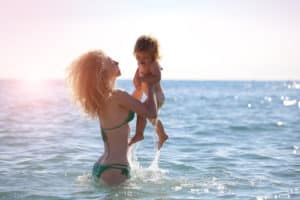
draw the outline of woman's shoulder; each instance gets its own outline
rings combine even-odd
[[[115,96],[127,94],[129,93],[122,89],[114,89],[112,92],[112,96]]]
[[[129,96],[131,96],[124,90],[120,89],[117,89],[113,90],[113,91],[111,95],[112,100],[121,100]]]
[[[111,102],[112,104],[122,106],[120,107],[124,108],[128,109],[132,103],[135,99],[127,92],[123,90],[117,89],[119,90],[114,90],[112,93],[111,98]]]

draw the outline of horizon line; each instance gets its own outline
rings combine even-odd
[[[185,78],[181,79],[173,78],[175,79],[163,79],[160,81],[292,81],[292,82],[296,81],[300,81],[300,79],[183,79]],[[60,78],[48,78],[33,80],[21,78],[0,78],[0,81],[24,81],[35,82],[54,81],[66,81],[66,79]],[[117,82],[119,80],[124,81],[132,81],[132,79],[126,78],[118,78],[120,79],[116,79]]]

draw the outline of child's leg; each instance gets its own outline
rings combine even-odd
[[[162,123],[161,120],[157,119],[150,119],[151,122],[154,127],[155,125],[156,132],[159,138],[158,145],[158,150],[162,147],[164,143],[168,138],[168,136],[165,131]]]
[[[135,134],[132,138],[129,143],[129,146],[139,141],[144,139],[144,135],[143,135],[146,125],[146,118],[143,117],[139,115],[137,116],[136,127],[136,132]]]
[[[159,139],[158,144],[158,149],[159,149],[163,146],[164,142],[168,139],[168,136],[165,131],[162,123],[161,120],[157,120],[157,124],[156,129]]]
[[[158,118],[154,120],[151,120],[151,123],[155,126],[157,134],[159,138],[158,145],[158,150],[162,147],[164,143],[168,138],[168,136],[165,131],[162,123],[161,120],[159,120]],[[165,98],[163,94],[164,93],[156,93],[157,109],[159,111],[164,103]]]

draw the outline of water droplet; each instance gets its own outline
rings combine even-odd
[[[275,124],[277,124],[277,126],[283,126],[283,122],[279,121]]]
[[[270,102],[272,101],[272,98],[267,96],[266,97],[265,95],[264,100]]]
[[[174,191],[178,191],[182,190],[182,187],[180,186],[175,186],[174,189]]]
[[[291,106],[296,104],[297,102],[297,100],[284,100],[283,103],[284,106]]]

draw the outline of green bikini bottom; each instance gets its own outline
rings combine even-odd
[[[128,165],[120,164],[114,164],[100,165],[99,163],[95,163],[93,167],[92,173],[93,177],[98,178],[100,178],[101,174],[105,171],[109,169],[117,169],[121,170],[121,174],[127,176],[129,179],[130,175],[130,167]]]

